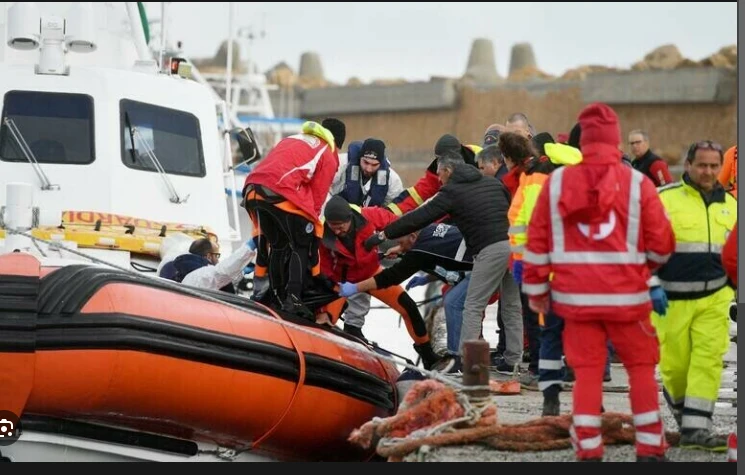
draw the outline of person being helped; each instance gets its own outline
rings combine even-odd
[[[302,133],[283,138],[246,178],[244,189],[244,205],[253,224],[253,231],[258,253],[254,274],[254,300],[270,305],[275,305],[285,312],[303,315],[311,320],[316,317],[302,302],[303,289],[311,286],[311,276],[316,277],[320,275],[318,247],[323,227],[320,221],[320,213],[338,167],[337,151],[345,140],[345,128],[343,123],[337,120],[326,119],[323,126],[314,122],[303,123]]]
[[[507,216],[509,197],[504,185],[497,178],[482,175],[477,168],[464,162],[459,153],[448,151],[438,159],[437,174],[443,185],[439,192],[430,200],[415,210],[408,213],[387,226],[383,232],[372,235],[365,243],[365,248],[370,249],[384,242],[386,238],[395,239],[415,231],[448,215],[464,236],[468,250],[472,253],[474,262],[463,312],[463,318],[459,346],[461,350],[465,341],[478,340],[482,332],[482,316],[490,297],[501,287],[500,304],[504,307],[503,318],[505,326],[507,346],[502,366],[497,366],[496,371],[511,375],[521,360],[523,343],[523,330],[520,297],[517,285],[507,271],[510,250],[507,232],[509,226]]]
[[[606,340],[610,338],[629,375],[631,407],[636,437],[637,461],[664,461],[666,446],[655,372],[659,354],[658,340],[650,321],[650,271],[665,263],[675,248],[673,232],[654,185],[649,178],[621,163],[620,130],[617,114],[606,104],[592,103],[580,112],[582,163],[554,170],[542,187],[528,227],[523,262],[523,292],[528,294],[530,307],[537,313],[552,314],[564,320],[563,345],[568,363],[574,370],[576,380],[573,390],[573,421],[570,433],[577,458],[582,461],[601,461],[604,451],[601,431],[602,383],[607,354]]]
[[[352,295],[349,286],[363,281],[382,271],[377,252],[363,247],[363,242],[378,230],[382,229],[396,218],[391,212],[378,207],[361,208],[350,204],[340,196],[334,196],[327,203],[324,210],[325,221],[323,238],[320,255],[322,272],[336,282],[345,283],[340,290],[342,297],[323,307],[318,313],[327,314],[331,325],[335,325],[340,316],[346,300],[344,296]],[[401,286],[391,286],[386,288],[368,291],[371,295],[398,312],[402,316],[409,334],[414,342],[414,349],[421,356],[425,369],[432,369],[442,358],[433,351],[425,324],[416,304]]]
[[[724,355],[729,350],[729,307],[735,295],[723,265],[721,251],[737,220],[737,200],[725,191],[718,179],[723,160],[723,149],[718,143],[706,140],[691,145],[687,152],[682,179],[659,190],[659,196],[672,222],[676,241],[675,251],[670,260],[656,272],[661,284],[660,298],[669,300],[667,311],[653,314],[653,320],[660,339],[660,368],[665,398],[673,412],[681,430],[680,447],[719,451],[727,451],[726,437],[712,433],[712,417],[719,394]]]
[[[231,293],[236,293],[233,283],[242,278],[244,269],[256,255],[253,241],[249,240],[225,259],[220,261],[220,250],[216,242],[209,238],[203,238],[194,241],[189,248],[189,253],[177,257],[173,262],[175,273],[174,280],[193,287],[210,290],[220,290]]]
[[[425,271],[426,275],[413,277],[407,284],[406,290],[438,280],[452,286],[444,296],[447,333],[447,350],[450,355],[458,355],[460,334],[462,319],[462,307],[456,308],[449,304],[449,295],[463,283],[467,289],[468,281],[464,278],[464,273],[471,271],[473,266],[472,257],[459,230],[456,226],[441,223],[429,225],[420,230],[398,238],[398,244],[387,252],[387,256],[395,254],[401,257],[396,263],[371,277],[358,283],[343,282],[339,294],[345,297],[361,292],[365,292],[397,286],[419,271]]]

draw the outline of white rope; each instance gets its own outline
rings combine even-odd
[[[219,299],[184,285],[164,279],[133,271],[73,249],[69,249],[59,242],[42,239],[22,231],[6,228],[6,232],[26,237],[35,242],[42,242],[53,248],[74,254],[96,263],[108,266],[129,274],[151,280],[173,290],[228,307],[284,326],[310,335],[317,338],[321,338],[336,345],[341,345],[359,351],[359,345],[349,342],[342,338],[335,339],[323,334],[319,334],[299,325],[269,316],[253,312],[249,309]],[[479,389],[474,387],[466,387],[454,381],[441,373],[427,370],[409,364],[405,362],[401,363],[395,359],[375,352],[363,345],[365,350],[379,358],[395,364],[400,364],[407,368],[414,370],[429,378],[437,380],[457,390],[470,389],[468,390]]]

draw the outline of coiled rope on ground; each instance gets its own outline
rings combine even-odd
[[[490,397],[480,399],[468,398],[462,391],[456,390],[437,381],[428,380],[415,383],[406,395],[398,414],[389,418],[372,420],[353,432],[349,437],[349,441],[368,449],[375,443],[379,455],[393,461],[400,461],[403,457],[424,447],[476,444],[485,444],[498,450],[519,452],[560,450],[572,447],[569,430],[572,423],[571,415],[541,417],[527,422],[515,424],[498,424],[497,408]],[[636,442],[632,416],[618,413],[604,413],[602,417],[602,433],[604,445],[632,445]],[[666,442],[673,447],[679,443],[679,433],[666,431]]]

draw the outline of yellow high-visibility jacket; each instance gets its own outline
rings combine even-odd
[[[693,187],[686,173],[681,181],[659,188],[660,198],[670,218],[675,235],[676,243],[675,251],[667,263],[658,270],[657,275],[670,300],[688,300],[701,298],[713,294],[728,284],[728,278],[722,263],[721,254],[724,245],[737,220],[737,200],[718,183],[707,201],[697,189]]]
[[[533,160],[524,174],[520,177],[520,184],[511,204],[508,214],[510,221],[509,236],[513,260],[521,260],[525,245],[527,241],[527,230],[533,210],[544,183],[548,178],[549,173],[559,166],[579,164],[582,160],[582,155],[579,149],[563,144],[548,143],[544,146],[548,160]]]

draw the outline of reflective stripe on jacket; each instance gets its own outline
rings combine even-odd
[[[534,167],[530,167],[521,178],[521,183],[511,205],[510,212],[512,212],[513,206],[517,206],[517,211],[510,222],[511,226],[509,232],[511,249],[515,260],[521,260],[527,240],[527,228],[541,190],[550,173],[556,166],[575,165],[582,161],[581,152],[576,148],[563,144],[546,143],[545,148],[547,157],[550,162],[546,168],[540,164]]]
[[[581,320],[633,321],[648,318],[652,309],[647,282],[651,275],[650,270],[666,262],[674,248],[673,233],[653,183],[640,173],[622,164],[619,151],[603,144],[583,146],[583,163],[572,167],[562,167],[551,173],[540,194],[529,225],[524,261],[523,292],[532,297],[544,296],[550,291],[552,309],[563,318]],[[583,222],[583,215],[600,217],[598,221],[590,223]],[[550,273],[554,275],[549,285]],[[606,193],[598,197],[597,192]]]
[[[691,185],[689,178],[686,173],[681,181],[660,189],[660,197],[671,220],[676,240],[675,251],[669,261],[659,269],[658,277],[669,299],[695,299],[711,295],[726,285],[728,279],[722,263],[721,253],[724,245],[737,220],[737,201],[717,183],[707,203],[703,195]]]

